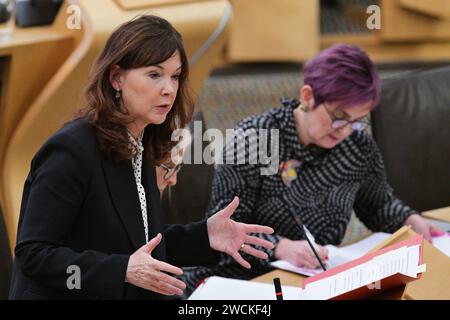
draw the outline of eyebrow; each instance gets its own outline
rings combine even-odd
[[[344,114],[343,118],[340,119],[343,119],[354,122],[354,121],[358,121],[362,120],[367,117],[365,116],[364,116],[357,118],[353,120],[350,120],[351,118],[346,112],[341,109],[338,110]],[[335,116],[336,118],[336,115]]]
[[[160,69],[164,70],[164,67],[160,66],[162,65],[157,64],[156,65],[152,65],[148,67],[156,67]],[[179,66],[176,70],[177,71],[181,69],[182,67],[183,66]]]

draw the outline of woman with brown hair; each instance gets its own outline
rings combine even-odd
[[[166,20],[153,16],[142,16],[122,25],[112,34],[94,66],[86,90],[86,107],[80,111],[76,118],[50,137],[33,158],[30,171],[25,183],[19,223],[10,299],[156,299],[168,295],[181,295],[186,285],[175,277],[182,274],[182,270],[174,265],[182,266],[215,263],[219,252],[227,253],[246,269],[251,267],[242,257],[239,250],[263,259],[268,255],[250,245],[272,248],[271,244],[248,233],[272,233],[271,228],[234,222],[230,217],[238,205],[238,198],[234,199],[229,206],[208,220],[183,226],[163,226],[154,166],[168,157],[175,142],[171,142],[171,132],[184,127],[191,117],[192,105],[187,88],[188,63],[180,35]]]

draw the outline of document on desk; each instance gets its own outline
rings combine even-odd
[[[375,233],[368,237],[356,243],[341,248],[331,245],[326,245],[329,255],[329,259],[326,264],[328,270],[330,269],[361,257],[367,253],[373,248],[383,241],[391,236],[391,234],[379,232],[381,233]],[[308,276],[315,276],[323,271],[321,268],[313,269],[298,267],[293,265],[286,261],[278,260],[270,264],[277,268]]]
[[[301,292],[301,300],[327,300],[366,286],[371,290],[377,290],[376,282],[398,274],[412,278],[417,278],[419,273],[425,272],[425,266],[421,264],[421,246],[418,244],[395,249],[374,257],[362,263],[355,261],[342,266],[342,270],[334,272],[331,270],[320,275],[305,280],[304,287]],[[374,288],[370,288],[371,284]]]
[[[274,285],[270,284],[247,281],[220,277],[216,276],[213,276],[206,279],[191,295],[187,300],[276,300]],[[299,300],[301,291],[300,287],[282,286],[282,289],[284,300]]]
[[[450,257],[450,233],[444,233],[446,234],[437,237],[433,237],[432,242],[433,246],[434,246],[449,257]]]
[[[282,286],[283,295],[285,300],[362,299],[388,291],[420,278],[421,273],[426,272],[426,267],[423,263],[423,236],[419,235],[412,238],[365,255],[362,257],[304,280],[303,287]],[[274,285],[240,280],[223,278],[214,276],[209,278],[193,292],[188,300],[276,300]]]

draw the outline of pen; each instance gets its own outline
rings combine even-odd
[[[309,237],[309,239],[316,250],[318,251],[319,249],[314,237],[303,223],[303,227],[305,232],[305,236],[308,237]]]
[[[324,264],[321,260],[317,252],[318,248],[314,238],[312,235],[304,225],[302,224],[304,232],[305,232],[305,237],[310,246],[320,265],[325,272],[327,270]]]
[[[273,280],[275,288],[275,292],[277,300],[283,300],[282,288],[281,287],[280,278],[276,277],[278,278],[274,278]]]
[[[294,213],[292,207],[289,211],[292,217],[295,221],[297,226],[302,234],[304,234],[306,239],[321,267],[325,272],[327,270],[324,264],[321,260],[318,254],[316,249],[318,249],[317,245],[315,242],[314,238],[311,233],[307,230],[303,223],[301,222],[299,217]]]

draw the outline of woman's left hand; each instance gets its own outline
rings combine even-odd
[[[250,244],[264,247],[268,249],[272,249],[274,245],[270,242],[248,234],[253,233],[263,233],[270,234],[274,232],[273,228],[258,225],[241,223],[234,221],[230,218],[239,204],[239,198],[235,197],[231,203],[224,209],[216,213],[207,220],[207,228],[210,245],[212,249],[229,254],[232,257],[243,267],[249,269],[251,268],[250,264],[244,259],[239,252],[240,250],[246,253],[262,259],[267,259],[268,255],[264,252],[253,247]]]
[[[441,229],[429,222],[421,216],[417,214],[412,214],[405,220],[404,225],[410,225],[415,232],[421,234],[425,237],[426,240],[431,241],[433,236],[442,234],[445,232],[441,230]]]

